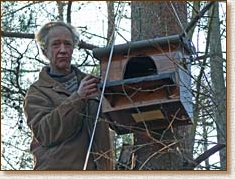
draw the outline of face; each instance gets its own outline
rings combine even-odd
[[[53,28],[49,31],[48,36],[48,45],[44,52],[44,54],[50,61],[51,72],[53,73],[66,74],[70,73],[70,69],[72,56],[73,50],[73,42],[71,33],[67,28],[62,26],[58,26],[58,27]]]

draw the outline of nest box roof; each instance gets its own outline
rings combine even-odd
[[[132,52],[145,49],[160,47],[171,44],[182,44],[182,45],[189,53],[193,53],[193,49],[192,42],[188,39],[182,35],[173,35],[171,36],[163,37],[151,39],[144,40],[140,41],[136,41],[123,44],[114,45],[113,54],[113,55],[118,54],[126,54],[131,51]],[[108,47],[98,48],[92,49],[94,57],[99,60],[102,60],[103,57],[106,57],[110,55],[110,53],[112,46],[106,46]]]

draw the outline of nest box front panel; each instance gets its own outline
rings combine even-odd
[[[129,69],[131,66],[125,69],[124,76],[123,74],[124,79],[111,81],[107,83],[105,91],[105,100],[102,107],[103,112],[109,120],[115,123],[116,131],[120,134],[124,134],[134,130],[135,129],[144,129],[144,127],[149,126],[149,129],[154,130],[165,128],[169,125],[170,121],[175,120],[174,125],[188,124],[191,122],[187,111],[186,105],[187,107],[186,101],[182,101],[182,97],[187,96],[180,79],[179,72],[172,61],[169,61],[169,67],[168,72],[163,71],[159,74],[157,73],[159,68],[150,68],[152,63],[150,63],[141,69],[139,71],[143,70],[147,66],[148,70],[136,74],[134,69]],[[132,58],[133,61],[129,64],[136,66],[135,60],[142,57]],[[159,59],[153,64],[161,64]],[[182,92],[184,95],[180,96]]]
[[[131,132],[137,129],[145,130],[147,125],[147,129],[154,130],[163,129],[171,125],[184,125],[192,123],[192,95],[190,89],[190,65],[185,63],[185,59],[189,59],[189,55],[180,44],[174,44],[174,47],[180,47],[178,48],[169,48],[168,43],[160,50],[152,47],[135,50],[120,51],[113,56],[110,66],[108,80],[105,86],[105,91],[102,108],[103,113],[113,126],[118,134],[123,134]],[[108,58],[106,55],[101,61],[101,75],[103,79],[107,70]],[[103,88],[102,83],[99,88]]]
[[[112,59],[112,61],[110,65],[108,77],[108,81],[113,81],[122,79],[123,75],[123,70],[121,69],[124,69],[126,64],[127,58],[123,56],[121,56],[117,55],[119,56],[114,56]],[[106,71],[107,73],[108,59],[104,59],[101,63],[101,76],[103,80],[105,77]]]

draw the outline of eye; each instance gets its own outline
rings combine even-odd
[[[65,41],[65,43],[64,44],[69,47],[73,45],[72,44],[70,41]]]
[[[60,42],[56,42],[58,41],[52,43],[53,48],[54,47],[59,47],[60,46]]]

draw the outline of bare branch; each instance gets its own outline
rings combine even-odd
[[[71,11],[72,5],[72,1],[68,1],[67,12],[67,22],[70,23],[71,23]]]
[[[1,36],[4,37],[9,37],[22,38],[33,39],[35,38],[35,34],[30,34],[17,32],[13,32],[1,31]],[[81,40],[78,44],[78,47],[81,49],[86,49],[91,50],[95,48],[98,48],[98,46],[91,44],[89,44]]]
[[[207,11],[207,10],[216,2],[212,1],[210,2],[196,15],[187,26],[185,30],[187,32],[191,31],[190,30],[197,22]]]
[[[29,7],[34,4],[41,3],[43,2],[41,1],[34,1],[34,2],[26,4],[26,5],[20,8],[13,11],[10,11],[4,14],[4,13],[0,16],[2,17],[14,14],[21,10],[23,10],[25,8]]]
[[[200,155],[186,166],[186,169],[192,169],[194,168],[202,162],[207,159],[212,155],[217,152],[226,147],[226,145],[224,144],[218,144],[216,145],[203,153],[203,154]]]
[[[10,37],[21,38],[34,39],[35,38],[35,34],[30,34],[17,32],[13,32],[1,31],[1,36],[4,37]]]
[[[81,40],[78,45],[79,48],[82,49],[86,49],[91,50],[95,48],[100,48],[98,46],[90,44],[87,43],[82,40]]]

